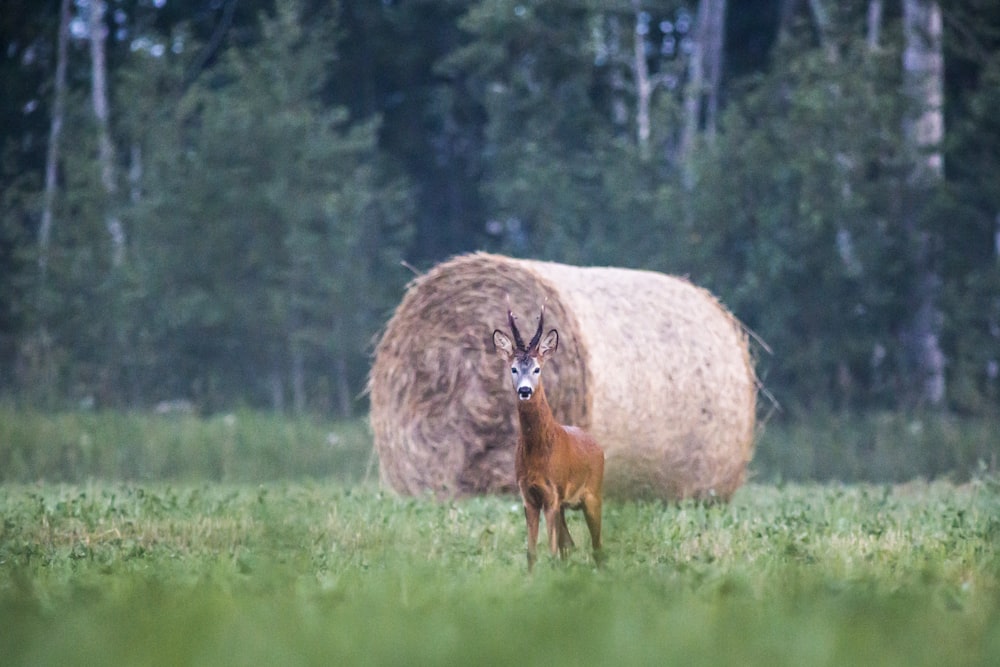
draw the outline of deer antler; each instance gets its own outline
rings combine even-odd
[[[539,318],[537,329],[528,347],[529,350],[533,350],[537,348],[543,331],[544,319],[545,305],[543,304]]]
[[[506,295],[508,308],[508,320],[514,339],[515,345],[519,351],[524,351],[526,350],[523,339],[516,325],[514,316],[512,312],[509,293]]]

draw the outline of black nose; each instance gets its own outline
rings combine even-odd
[[[518,394],[521,399],[527,399],[531,397],[532,393],[532,389],[529,387],[518,387]]]

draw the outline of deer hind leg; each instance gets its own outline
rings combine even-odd
[[[532,503],[524,502],[524,508],[528,534],[527,539],[527,561],[529,573],[531,571],[536,560],[536,548],[539,528],[540,516],[540,508]]]
[[[560,508],[558,504],[553,504],[546,507],[544,511],[549,542],[550,551],[553,556],[561,555],[563,542],[562,531],[565,530],[564,523]]]
[[[568,529],[565,517],[565,508],[560,508],[557,514],[558,528],[558,546],[561,557],[565,557],[569,549],[575,546],[574,542]]]
[[[591,537],[592,545],[595,561],[599,566],[602,562],[601,541],[602,505],[602,500],[600,496],[590,495],[583,500],[583,510],[586,521]]]

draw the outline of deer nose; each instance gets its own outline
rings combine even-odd
[[[531,387],[523,386],[518,388],[517,392],[520,399],[525,400],[529,399],[533,393]]]

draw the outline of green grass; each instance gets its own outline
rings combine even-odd
[[[92,478],[138,480],[200,480],[249,482],[310,477],[357,483],[369,471],[371,436],[364,420],[330,422],[308,417],[289,418],[269,413],[241,411],[204,418],[191,414],[159,415],[123,412],[78,412],[46,413],[0,405],[0,482],[32,482],[37,480],[79,482]]]
[[[109,483],[6,485],[0,487],[0,654],[5,665],[91,664],[140,665],[354,664],[683,665],[1000,665],[1000,484],[988,475],[969,484],[851,485],[748,485],[726,506],[607,501],[605,516],[607,564],[598,570],[581,547],[564,564],[543,557],[531,576],[525,570],[523,516],[514,497],[477,498],[440,504],[428,498],[400,498],[368,485],[320,480],[263,484],[203,483]],[[587,530],[575,512],[569,528],[581,544]]]
[[[356,483],[377,477],[377,468],[371,458],[372,436],[364,418],[338,422],[305,416],[295,418],[247,410],[205,417],[189,414],[157,415],[116,411],[47,413],[16,408],[0,403],[0,482],[82,482],[91,479],[250,482],[310,478]],[[996,475],[1000,449],[997,445],[1000,418],[958,418],[944,414],[916,416],[892,413],[842,414],[820,411],[804,419],[774,417],[762,430],[750,468],[752,480],[767,482],[834,480],[846,482],[905,482],[916,478],[966,481],[982,471]]]
[[[905,482],[916,478],[933,479],[945,477],[955,481],[966,481],[985,470],[996,473],[1000,451],[997,435],[1000,431],[1000,418],[958,417],[943,413],[913,414],[882,412],[859,414],[818,411],[805,418],[774,418],[767,423],[758,439],[751,469],[759,481],[834,480],[853,482]]]
[[[401,498],[377,488],[371,464],[371,439],[363,420],[344,423],[243,412],[206,418],[118,413],[43,414],[0,406],[0,661],[6,665],[487,664],[560,665],[1000,665],[1000,479],[996,472],[996,423],[936,417],[919,421],[895,415],[817,417],[812,423],[769,424],[758,446],[750,483],[726,506],[607,500],[605,507],[606,564],[598,570],[583,547],[562,563],[543,557],[531,576],[525,571],[523,511],[514,497],[486,497],[443,503],[427,498]],[[570,528],[579,545],[587,541],[580,514],[570,514]],[[806,482],[809,478],[853,480],[853,484]]]

